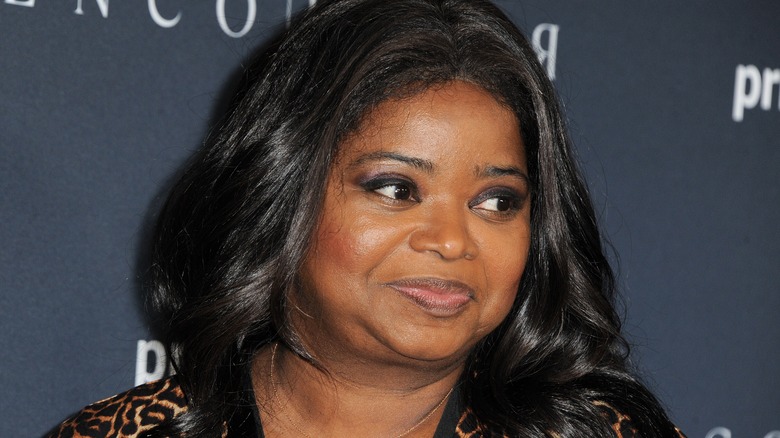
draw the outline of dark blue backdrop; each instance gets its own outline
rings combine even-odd
[[[634,356],[652,386],[689,437],[780,437],[780,321],[780,232],[780,152],[780,3],[774,0],[661,2],[504,0],[500,4],[531,37],[535,34],[566,107],[572,133],[597,203],[600,219],[619,256],[620,285],[627,305],[626,331],[636,346]],[[171,178],[220,114],[245,56],[285,23],[288,12],[305,8],[309,0],[147,0],[1,0],[0,5],[0,98],[0,350],[0,436],[37,436],[85,404],[120,391],[160,371],[140,298],[139,276],[143,270],[150,222]]]

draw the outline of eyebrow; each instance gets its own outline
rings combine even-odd
[[[479,178],[492,178],[506,176],[514,177],[524,181],[526,184],[530,184],[530,179],[524,170],[513,166],[505,167],[491,166],[481,167],[477,166],[475,169],[475,175]]]
[[[427,173],[433,173],[434,167],[433,163],[431,161],[419,158],[407,156],[387,151],[378,151],[370,153],[361,156],[348,165],[351,167],[358,166],[367,162],[383,160],[387,159],[401,162],[426,172]]]
[[[386,151],[377,151],[362,155],[349,164],[348,167],[355,167],[371,161],[390,160],[398,161],[432,174],[435,166],[431,161],[423,159]],[[477,166],[475,169],[475,175],[479,178],[494,178],[508,176],[522,180],[525,184],[530,184],[530,180],[526,172],[519,168],[514,166],[503,167],[497,166],[487,166],[483,167]]]

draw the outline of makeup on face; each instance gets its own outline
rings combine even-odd
[[[462,360],[479,340],[498,326],[513,305],[530,246],[530,189],[524,148],[516,116],[484,90],[472,84],[457,81],[427,90],[408,99],[384,101],[365,117],[362,126],[342,143],[330,175],[320,222],[302,271],[300,297],[293,303],[301,309],[301,316],[292,320],[312,350],[342,351],[363,360],[404,360],[443,361]]]

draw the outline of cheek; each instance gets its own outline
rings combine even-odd
[[[336,215],[328,211],[315,234],[313,243],[306,258],[301,274],[303,286],[300,292],[297,306],[303,309],[306,314],[315,315],[315,319],[322,322],[343,316],[341,311],[349,306],[356,305],[362,300],[350,292],[360,290],[359,274],[361,270],[363,245],[359,233],[354,232],[343,219],[340,212]],[[315,330],[323,330],[320,326]]]
[[[392,252],[395,230],[390,226],[367,219],[368,215],[360,214],[358,209],[356,214],[349,214],[350,209],[342,206],[336,206],[341,208],[328,210],[317,234],[313,258],[320,267],[325,267],[330,275],[345,278],[356,275],[363,277],[369,275],[373,268]]]
[[[330,222],[323,224],[318,232],[315,247],[315,258],[327,265],[349,267],[353,265],[360,257],[363,250],[361,239],[359,234],[346,223],[342,222]]]
[[[519,288],[520,280],[527,262],[530,239],[526,232],[520,238],[504,240],[501,244],[494,247],[493,251],[488,251],[489,258],[485,263],[485,273],[489,290],[493,292],[489,298],[490,303],[488,311],[490,324],[497,326],[509,312],[514,302]],[[507,245],[507,242],[515,242],[515,245]]]
[[[361,250],[361,243],[358,235],[349,232],[342,227],[334,226],[328,226],[318,233],[317,240],[315,246],[315,259],[326,265],[348,267],[353,265],[355,261],[359,259],[359,253]]]

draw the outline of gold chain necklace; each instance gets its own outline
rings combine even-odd
[[[395,438],[401,438],[407,435],[425,423],[446,401],[453,391],[455,387],[452,387],[439,402],[439,403],[430,410],[422,419],[399,435],[395,436]],[[272,348],[272,352],[270,364],[270,374],[269,378],[272,389],[272,400],[276,400],[277,388],[274,379],[275,358],[278,345],[278,343],[275,343]],[[307,438],[311,438],[311,436],[301,429],[295,421],[283,410],[285,418],[294,428],[298,432]]]

